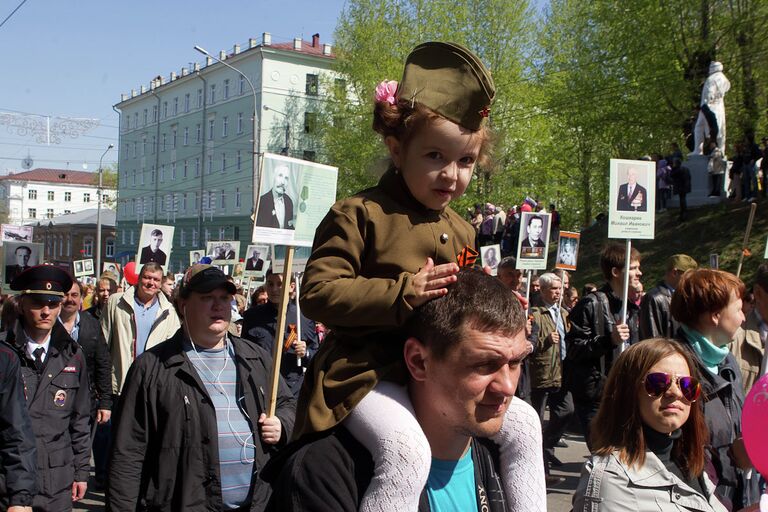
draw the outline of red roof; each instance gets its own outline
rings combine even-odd
[[[303,40],[302,45],[300,50],[295,50],[293,41],[282,43],[273,43],[268,47],[284,50],[293,51],[310,55],[328,58],[335,58],[335,55],[332,50],[330,55],[323,54],[323,44],[318,41],[317,46],[312,46],[312,41]]]
[[[63,183],[78,185],[94,185],[96,173],[63,169],[38,168],[27,171],[9,174],[4,176],[0,176],[0,180],[28,181],[52,183]]]

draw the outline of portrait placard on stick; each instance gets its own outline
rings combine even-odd
[[[75,278],[89,276],[94,275],[93,259],[84,259],[82,260],[77,260],[73,261],[73,273]]]
[[[580,233],[561,231],[559,237],[555,269],[576,270],[579,245],[580,241]]]
[[[228,241],[208,241],[206,251],[208,257],[210,257],[214,265],[233,265],[239,261],[239,254],[240,242],[235,240]]]
[[[189,251],[189,266],[200,263],[201,259],[207,255],[205,249],[198,249]]]
[[[33,242],[33,226],[19,226],[7,224],[2,224],[0,227],[0,245],[4,242],[8,241],[13,242]]]
[[[155,262],[162,266],[164,272],[166,272],[172,248],[174,230],[174,226],[149,224],[142,224],[141,231],[137,253],[137,269],[139,273],[142,266],[147,263]]]
[[[639,239],[653,239],[655,227],[655,164],[651,161],[640,161],[632,160],[610,159],[609,221],[609,238]]]
[[[480,248],[482,265],[490,267],[491,271],[491,275],[496,276],[497,274],[498,265],[500,261],[499,255],[501,254],[501,249],[499,244],[494,245],[484,246]]]
[[[270,247],[267,245],[254,244],[247,247],[245,264],[243,274],[244,277],[252,277],[261,278],[266,275],[266,273],[270,266]]]
[[[3,250],[5,261],[2,289],[4,293],[18,293],[10,290],[10,283],[15,277],[25,270],[41,263],[44,248],[42,243],[36,243],[16,242],[6,241],[3,245]]]
[[[550,218],[550,214],[546,213],[524,212],[521,215],[519,240],[518,244],[516,268],[530,270],[546,270],[549,240]]]
[[[311,247],[317,227],[335,201],[338,170],[337,168],[308,161],[271,154],[265,154],[262,159],[261,179],[258,205],[252,240],[256,243]]]

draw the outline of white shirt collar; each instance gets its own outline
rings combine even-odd
[[[51,334],[49,333],[44,342],[39,344],[30,338],[26,332],[27,331],[23,331],[26,341],[26,353],[28,357],[32,360],[34,360],[34,350],[42,346],[44,350],[42,358],[43,362],[48,354],[51,337]]]

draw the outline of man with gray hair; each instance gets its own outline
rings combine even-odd
[[[280,165],[276,166],[273,172],[273,181],[271,189],[260,196],[257,214],[256,225],[259,227],[266,227],[284,229],[294,229],[293,218],[293,203],[288,191],[290,168],[286,165]]]
[[[560,304],[562,289],[561,277],[549,272],[539,276],[541,305],[530,309],[533,321],[537,328],[533,329],[534,355],[530,356],[531,401],[543,422],[545,407],[549,406],[550,418],[543,432],[543,442],[545,461],[549,464],[556,466],[563,465],[554,454],[554,449],[564,432],[566,425],[574,410],[573,400],[569,392],[562,384],[562,363],[566,355],[565,335],[570,329],[568,313]]]

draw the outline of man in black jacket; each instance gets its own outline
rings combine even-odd
[[[621,316],[625,263],[625,244],[613,242],[605,246],[600,256],[600,268],[607,282],[598,290],[583,297],[570,313],[571,329],[566,335],[566,358],[564,362],[563,379],[573,396],[575,412],[580,423],[588,446],[591,446],[590,424],[599,407],[603,385],[612,363],[621,351],[622,347],[639,341],[639,307],[628,300],[626,321],[622,322]],[[630,256],[629,287],[637,284],[642,274],[640,270],[640,253],[633,248]]]
[[[14,332],[8,333],[7,342],[14,346],[21,363],[21,369],[28,409],[36,439],[38,482],[39,490],[33,501],[34,510],[55,511],[67,511],[72,509],[72,502],[83,498],[86,491],[89,472],[90,435],[89,422],[91,404],[84,351],[71,338],[57,319],[65,292],[72,288],[73,281],[66,272],[56,267],[41,265],[26,270],[12,281],[11,289],[21,292],[19,304],[20,315]]]
[[[0,460],[3,470],[0,474],[0,508],[9,512],[31,512],[32,498],[37,494],[36,459],[35,437],[27,410],[24,394],[24,387],[21,379],[19,360],[12,347],[0,341]],[[5,332],[0,336],[5,337]]]
[[[640,339],[659,337],[673,338],[676,334],[679,325],[673,318],[670,312],[671,297],[683,273],[690,269],[695,269],[699,266],[694,259],[684,254],[677,254],[670,257],[667,261],[666,271],[663,279],[643,296],[640,306]]]
[[[281,378],[276,394],[276,415],[267,417],[267,403],[272,363],[266,351],[241,339],[227,335],[235,287],[217,267],[199,264],[191,266],[182,280],[176,305],[183,325],[172,338],[155,346],[138,357],[129,370],[115,415],[113,448],[110,465],[108,505],[113,511],[166,510],[191,512],[215,510],[262,511],[269,498],[270,487],[258,479],[260,471],[278,446],[283,445],[290,436],[295,414],[295,401]]]
[[[433,459],[428,481],[418,507],[419,512],[433,510],[486,510],[495,512],[516,510],[516,504],[509,501],[500,482],[500,466],[498,448],[486,439],[499,432],[514,393],[521,361],[531,350],[525,336],[525,317],[519,301],[499,281],[476,270],[457,273],[457,282],[449,286],[447,295],[430,301],[418,308],[405,328],[404,358],[408,376],[408,390],[416,418],[430,443]],[[274,492],[268,509],[272,511],[290,510],[294,512],[323,511],[356,512],[374,473],[370,453],[354,439],[343,423],[322,437],[295,444],[265,468],[264,478],[274,483]],[[473,484],[465,485],[469,480],[458,475],[460,466],[464,475],[474,475]],[[489,304],[488,296],[496,298]]]

